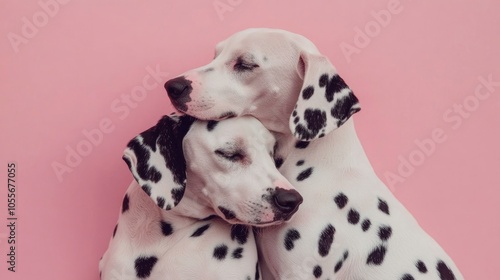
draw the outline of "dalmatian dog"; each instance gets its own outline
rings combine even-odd
[[[99,264],[102,280],[152,279],[213,279],[235,279],[248,280],[259,279],[261,274],[254,234],[251,226],[262,227],[276,225],[290,219],[297,210],[303,198],[280,173],[275,166],[273,156],[276,141],[270,132],[258,121],[251,116],[219,122],[213,121],[196,121],[190,117],[165,116],[153,127],[145,131],[129,142],[123,157],[136,180],[129,187],[124,197],[119,218],[108,248]]]
[[[279,139],[275,162],[280,171],[297,189],[305,201],[289,223],[259,229],[257,236],[260,256],[264,262],[262,279],[325,279],[380,280],[397,279],[403,280],[426,279],[456,280],[464,278],[452,260],[433,238],[428,235],[404,206],[398,201],[374,172],[357,136],[351,116],[360,110],[359,101],[327,58],[321,54],[312,42],[300,35],[273,29],[248,29],[233,35],[216,46],[214,59],[206,65],[186,72],[182,75],[166,82],[165,88],[172,103],[178,111],[205,120],[217,120],[248,115],[256,117]]]

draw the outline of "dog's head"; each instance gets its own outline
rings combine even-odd
[[[190,207],[191,215],[195,215],[197,205],[210,208],[212,212],[230,223],[239,223],[262,226],[280,223],[291,218],[302,202],[302,197],[280,173],[274,165],[273,156],[275,141],[272,135],[259,121],[251,117],[236,118],[218,122],[195,121],[189,116],[177,117],[165,116],[156,125],[130,141],[123,157],[135,178],[142,188],[161,209],[169,210],[179,204],[185,192],[192,204]]]
[[[218,120],[230,117],[249,115],[256,117],[270,130],[282,133],[293,133],[298,140],[308,141],[322,137],[348,120],[350,116],[360,110],[358,100],[326,57],[320,54],[312,42],[302,36],[281,30],[269,29],[249,29],[233,35],[217,45],[214,60],[207,65],[189,71],[178,77],[166,82],[165,87],[172,103],[177,110],[204,120]]]

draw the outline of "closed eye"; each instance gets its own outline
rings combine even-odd
[[[238,63],[234,65],[234,70],[238,71],[239,72],[247,71],[251,71],[255,68],[259,67],[260,66],[256,64],[242,63]]]
[[[234,162],[241,161],[246,157],[239,151],[234,151],[236,152],[230,151],[225,151],[223,150],[219,149],[215,151],[215,154],[225,159]]]
[[[240,72],[247,71],[251,71],[254,69],[259,67],[259,65],[251,62],[245,61],[240,57],[239,57],[234,65],[234,70]]]

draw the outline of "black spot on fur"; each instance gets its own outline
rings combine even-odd
[[[416,263],[416,266],[419,271],[419,272],[424,273],[426,273],[428,271],[426,266],[424,262],[420,260],[419,259]]]
[[[343,262],[342,260],[341,260],[337,262],[334,268],[334,273],[336,273],[342,268]]]
[[[260,278],[259,268],[259,264],[257,261],[256,265],[255,278],[255,280],[259,280]]]
[[[369,219],[365,219],[362,223],[362,230],[365,232],[369,229],[371,225],[371,221]]]
[[[125,194],[122,204],[122,213],[126,212],[129,208],[129,198],[128,194]]]
[[[137,173],[140,178],[146,181],[158,182],[161,178],[161,173],[155,168],[149,166],[148,161],[150,157],[150,153],[147,147],[156,153],[158,146],[160,155],[165,159],[166,166],[172,173],[174,182],[180,186],[184,187],[186,178],[185,173],[185,161],[182,149],[182,140],[195,119],[189,116],[182,116],[178,118],[174,118],[165,116],[160,119],[156,125],[145,131],[140,134],[143,144],[139,143],[139,136],[130,141],[127,146],[134,151],[137,158]],[[184,192],[184,188],[177,190]],[[150,187],[149,194],[150,196]]]
[[[318,243],[318,252],[320,256],[324,257],[328,255],[332,244],[334,239],[335,228],[330,224],[328,224],[321,233],[320,236]]]
[[[350,253],[346,250],[344,253],[343,257],[344,261],[348,258],[349,254]]]
[[[135,261],[135,266],[136,276],[139,278],[145,278],[149,277],[154,266],[158,260],[158,258],[154,256],[149,257],[139,256]]]
[[[116,234],[118,226],[118,224],[116,224],[113,231],[113,236],[112,234],[113,238],[114,238]]]
[[[238,224],[239,225],[233,225],[231,228],[231,238],[232,240],[236,240],[238,243],[238,244],[242,245],[246,243],[249,235],[249,229],[247,226]]]
[[[453,272],[451,270],[443,261],[438,261],[437,265],[436,267],[439,274],[441,280],[456,280],[456,279]]]
[[[297,141],[295,145],[295,148],[302,149],[303,149],[307,148],[310,143],[311,142],[303,141]]]
[[[285,248],[289,251],[293,249],[294,247],[294,242],[299,239],[301,238],[300,233],[295,229],[289,229],[286,234],[285,237],[284,242]]]
[[[178,204],[182,198],[184,194],[185,188],[186,187],[181,187],[183,188],[179,188],[173,189],[171,190],[172,198],[174,201],[174,206]]]
[[[337,273],[342,267],[344,260],[345,262],[349,255],[349,252],[346,250],[343,255],[343,259],[339,260],[336,264],[334,268],[334,273]]]
[[[311,139],[315,137],[319,132],[320,130],[326,126],[327,117],[326,116],[326,112],[322,110],[318,109],[315,109],[309,108],[305,110],[304,115],[304,119],[306,123],[306,128],[305,126],[306,132],[302,134],[304,140],[305,139]]]
[[[161,173],[153,166],[149,166],[148,161],[150,157],[150,151],[144,146],[149,145],[145,142],[150,139],[143,138],[144,145],[141,144],[138,139],[134,139],[129,142],[128,146],[134,153],[137,159],[137,163],[136,170],[139,177],[144,180],[148,180],[152,181],[156,183],[160,181],[162,177]],[[156,145],[155,143],[153,151],[157,150],[156,149]]]
[[[302,92],[302,96],[304,100],[308,100],[314,93],[314,88],[313,86],[309,86],[305,88],[304,89]]]
[[[320,77],[319,83],[320,87],[325,87],[325,96],[328,102],[332,101],[335,93],[339,92],[345,88],[348,88],[347,84],[344,81],[338,74],[334,74],[331,78],[332,79],[328,79],[328,74],[325,74]]]
[[[296,164],[297,166],[301,166],[306,162],[304,160],[300,160],[299,161],[298,160]]]
[[[236,216],[234,212],[228,209],[221,206],[218,207],[219,209],[228,221],[229,220],[234,219]]]
[[[390,214],[389,211],[389,207],[386,201],[383,200],[379,198],[378,207],[379,210],[388,215]]]
[[[339,126],[346,122],[353,114],[360,111],[359,107],[354,108],[352,107],[358,103],[358,99],[351,93],[349,93],[349,94],[340,99],[338,99],[336,103],[332,109],[331,110],[331,116],[339,120],[337,125]]]
[[[313,274],[316,279],[317,277],[317,279],[321,277],[322,273],[322,269],[321,266],[317,265],[316,265],[313,270]]]
[[[232,252],[232,256],[234,259],[238,259],[242,258],[243,247],[242,249],[242,247],[239,247]]]
[[[321,75],[319,79],[319,86],[321,87],[325,87],[327,85],[328,81],[328,74],[324,73],[326,74]]]
[[[348,202],[348,198],[345,194],[341,193],[339,193],[334,199],[334,201],[338,207],[339,209],[343,209]]]
[[[334,267],[333,272],[337,273],[342,267],[342,266],[347,259],[348,256],[349,258],[349,251],[345,251],[344,254],[343,258],[340,260],[335,264],[335,269]]]
[[[312,174],[313,168],[311,167],[303,171],[297,176],[296,180],[298,181],[302,181],[306,179]]]
[[[226,245],[222,244],[214,248],[213,255],[214,258],[218,260],[224,260],[227,254],[228,248]]]
[[[207,130],[210,131],[211,131],[217,126],[218,122],[219,121],[210,120],[212,121],[208,121],[207,126]]]
[[[189,237],[198,237],[202,235],[203,235],[203,234],[210,226],[210,224],[205,224],[207,225],[204,225],[195,230],[195,232]]]
[[[164,221],[161,221],[161,229],[164,236],[168,236],[172,234],[173,233],[173,229],[171,224]]]
[[[415,279],[412,275],[408,274],[404,274],[401,278],[401,280],[415,280]]]
[[[142,187],[141,185],[141,189],[149,196],[151,196],[151,187],[149,185],[145,184]]]
[[[391,237],[392,233],[392,228],[389,226],[381,226],[379,229],[378,235],[379,237],[382,241],[386,241]]]
[[[383,245],[379,245],[371,251],[367,259],[366,263],[369,265],[381,265],[385,257],[386,252],[387,250],[385,246]]]
[[[300,137],[302,139],[309,140],[315,137],[317,135],[315,134],[310,132],[301,124],[297,124],[295,127],[295,133],[299,135],[297,136]]]
[[[159,197],[157,197],[157,204],[160,208],[164,209],[163,208],[165,204],[165,198]]]
[[[295,109],[292,113],[292,116],[295,117],[297,116],[297,112]]]
[[[274,159],[276,168],[278,168],[279,169],[282,165],[284,161],[282,158],[279,157]]]
[[[293,119],[294,124],[296,124],[300,121],[300,117],[298,116],[294,117],[294,121]]]
[[[351,208],[348,214],[348,222],[354,225],[358,223],[360,218],[360,217],[359,213],[355,210]]]

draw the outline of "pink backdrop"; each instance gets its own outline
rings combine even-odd
[[[212,58],[214,44],[237,31],[250,27],[272,27],[285,29],[308,36],[330,58],[361,100],[363,109],[355,118],[358,133],[376,171],[398,197],[454,259],[467,279],[498,279],[498,268],[493,264],[500,250],[499,194],[500,160],[499,106],[500,102],[500,31],[499,2],[492,0],[470,1],[416,1],[400,0],[340,1],[250,1],[246,0],[186,1],[87,1],[67,0],[5,1],[0,2],[0,93],[1,153],[0,176],[0,279],[98,279],[98,259],[106,248],[117,218],[123,194],[132,178],[120,156],[128,139],[155,123],[161,115],[172,111],[163,87],[164,81],[186,70],[208,62]],[[9,230],[7,226],[7,162],[16,161],[16,273],[7,271]]]

